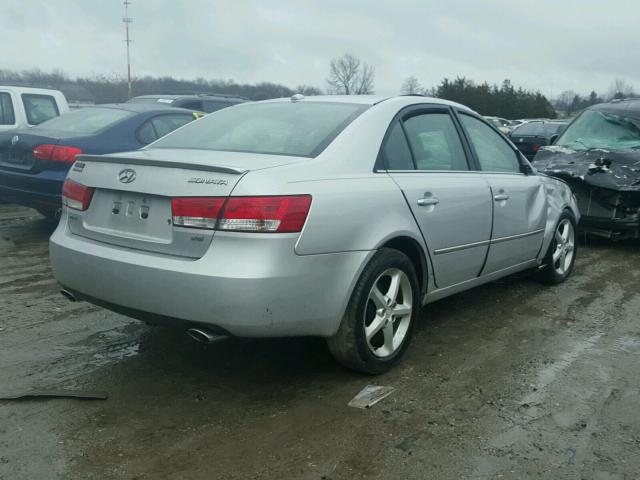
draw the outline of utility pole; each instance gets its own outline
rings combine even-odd
[[[124,16],[122,20],[125,25],[126,35],[126,39],[124,40],[126,44],[127,68],[128,95],[128,98],[131,99],[132,95],[131,65],[130,62],[130,45],[132,41],[130,38],[129,27],[132,22],[133,22],[133,18],[128,16],[128,8],[131,3],[132,2],[128,0],[123,0],[124,8]]]

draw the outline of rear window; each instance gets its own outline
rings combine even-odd
[[[178,148],[244,152],[311,157],[318,155],[346,126],[369,106],[357,104],[320,102],[277,102],[248,104],[232,108],[226,108],[207,116],[172,133],[153,144],[153,148]]]
[[[57,104],[53,96],[36,94],[22,94],[22,99],[26,114],[27,120],[30,125],[38,125],[59,115]]]
[[[39,127],[53,130],[83,134],[94,134],[124,119],[134,115],[134,113],[125,110],[109,108],[87,107],[65,114],[42,123]]]
[[[546,123],[544,129],[545,127],[545,133],[548,135],[553,135],[558,134],[561,130],[567,126],[567,124],[561,123]]]
[[[512,136],[530,136],[541,135],[543,130],[543,122],[528,122],[517,127],[512,131]]]
[[[11,96],[8,92],[0,92],[0,125],[15,125],[15,118]]]

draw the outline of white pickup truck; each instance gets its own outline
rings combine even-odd
[[[65,96],[58,90],[18,86],[0,86],[0,131],[37,125],[49,119],[69,111],[69,107]]]

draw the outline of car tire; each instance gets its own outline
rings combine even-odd
[[[364,269],[354,289],[337,333],[327,340],[330,351],[339,362],[350,369],[369,374],[379,374],[387,371],[400,361],[411,340],[421,302],[417,278],[413,264],[405,254],[394,249],[384,248],[376,252]]]
[[[546,254],[543,260],[543,267],[538,273],[540,280],[549,285],[555,285],[564,282],[571,274],[574,268],[577,251],[577,223],[575,217],[569,210],[565,210],[561,215],[554,229],[554,234]]]

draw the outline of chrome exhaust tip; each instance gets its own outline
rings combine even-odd
[[[74,294],[69,291],[65,289],[61,289],[63,290],[60,290],[61,295],[68,299],[68,300],[72,302],[76,302],[77,300]]]
[[[193,339],[201,343],[208,344],[214,343],[228,338],[227,336],[214,334],[206,328],[202,328],[194,327],[195,328],[190,328],[185,332]]]

